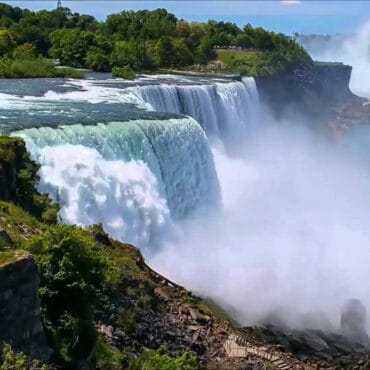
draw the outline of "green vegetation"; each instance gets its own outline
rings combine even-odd
[[[294,70],[295,68],[310,67],[314,64],[311,59],[304,50],[293,41],[288,39],[281,35],[276,35],[272,33],[265,33],[270,36],[273,41],[274,49],[264,51],[260,50],[256,51],[219,50],[216,52],[218,60],[224,64],[227,71],[240,73],[244,75],[255,76],[264,76],[286,71]],[[253,32],[251,29],[249,32]]]
[[[217,51],[217,59],[221,61],[225,66],[226,71],[242,73],[241,74],[245,75],[254,76],[262,75],[269,75],[274,73],[274,66],[270,62],[268,57],[268,53],[257,51],[246,52],[240,51],[241,52],[233,51]]]
[[[111,347],[104,342],[100,336],[96,341],[95,352],[93,362],[95,368],[105,370],[120,370],[127,367],[127,358],[125,354],[121,352],[113,351]]]
[[[88,357],[91,352],[96,341],[96,333],[93,323],[93,316],[94,308],[104,303],[104,294],[111,267],[103,250],[97,246],[89,232],[78,227],[67,225],[56,225],[50,227],[40,235],[35,236],[25,243],[25,248],[33,255],[41,278],[40,287],[40,293],[42,302],[44,322],[54,348],[66,363],[70,363],[80,357]]]
[[[9,344],[3,344],[0,354],[0,370],[50,370],[51,368],[37,360],[32,360],[28,359],[24,353],[18,351],[14,351]]]
[[[19,250],[15,250],[8,248],[0,248],[0,266],[3,265],[10,263],[21,257],[27,256],[29,254],[25,251]]]
[[[79,77],[76,73],[56,68],[46,58],[58,59],[62,65],[78,68],[87,68],[97,71],[113,71],[114,75],[128,79],[134,78],[132,71],[154,71],[162,68],[171,69],[185,69],[214,71],[209,63],[219,55],[221,60],[226,58],[226,71],[257,75],[264,75],[309,66],[312,62],[309,56],[296,42],[281,34],[266,31],[261,28],[254,28],[248,24],[242,29],[233,23],[210,20],[206,23],[188,22],[178,19],[164,9],[133,11],[126,11],[108,16],[105,22],[99,22],[91,16],[73,13],[67,8],[45,11],[34,12],[0,3],[0,77],[24,77],[55,76],[64,71],[66,77]],[[234,60],[230,57],[215,52],[216,48],[229,46],[258,51],[257,53],[234,55]]]
[[[123,67],[113,67],[112,72],[113,77],[118,77],[129,80],[134,80],[136,77],[136,75],[132,68],[129,66],[125,66]]]
[[[39,167],[35,163],[31,161],[25,147],[24,141],[20,138],[4,136],[0,136],[0,171],[4,172],[4,177],[0,178],[0,199],[11,201],[19,205],[40,219],[48,223],[54,223],[56,220],[59,206],[51,201],[47,195],[42,195],[35,191],[35,187],[39,180],[37,173]]]
[[[82,78],[85,76],[80,72],[71,68],[56,68],[53,62],[37,54],[36,48],[32,45],[27,43],[15,47],[5,54],[3,54],[0,60],[0,78],[32,78],[55,77]],[[0,44],[1,42],[1,30],[0,32]]]
[[[147,350],[142,353],[141,356],[135,359],[130,363],[129,370],[196,370],[200,369],[196,356],[189,352],[185,351],[182,355],[178,357],[174,357],[170,356],[167,352],[166,347],[163,346],[156,351],[152,350]]]

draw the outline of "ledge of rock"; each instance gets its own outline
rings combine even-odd
[[[51,355],[51,350],[47,347],[44,329],[40,319],[40,301],[38,293],[39,285],[39,279],[36,267],[31,256],[25,253],[22,256],[15,255],[13,260],[0,266],[0,343],[8,343],[14,348],[22,351],[32,357],[48,360]]]

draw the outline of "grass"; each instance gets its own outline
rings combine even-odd
[[[11,203],[0,201],[0,228],[6,231],[14,243],[18,244],[21,243],[26,239],[32,236],[40,233],[42,229],[47,226],[40,223],[36,218],[32,216],[21,208]]]
[[[239,51],[230,51],[218,50],[220,51],[216,51],[217,57],[217,59],[224,63],[226,65],[231,65],[236,62],[240,61],[247,64],[254,64],[266,53],[259,51],[253,51],[249,52],[243,51],[237,52]]]
[[[10,263],[18,259],[19,258],[29,255],[28,252],[21,250],[17,249],[19,250],[5,250],[0,252],[0,267],[1,267]]]
[[[256,51],[247,52],[239,51],[241,52],[233,51],[224,51],[220,50],[216,52],[217,59],[224,63],[226,67],[226,71],[231,72],[236,72],[240,73],[244,75],[253,76],[261,76],[270,75],[274,73],[274,67],[271,63],[267,53],[266,52]]]

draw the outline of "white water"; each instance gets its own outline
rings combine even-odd
[[[103,83],[92,80],[77,81],[82,90],[65,93],[58,93],[50,90],[41,97],[20,97],[8,96],[0,102],[0,109],[16,109],[23,105],[33,109],[46,109],[56,101],[60,102],[81,101],[86,101],[90,103],[133,104],[142,109],[154,111],[187,115],[193,117],[202,127],[213,144],[222,143],[230,152],[244,145],[246,141],[252,137],[257,125],[259,105],[259,98],[254,78],[244,77],[241,81],[218,82],[203,84],[195,84],[188,80],[172,81],[174,82],[149,85],[143,85],[140,79],[138,86],[124,87],[118,87],[119,80],[107,80],[111,84],[108,88]],[[68,84],[77,84],[72,81]]]
[[[253,78],[244,77],[242,82],[217,83],[210,85],[185,85],[181,86],[164,84],[135,87],[127,89],[133,94],[138,97],[137,105],[143,107],[149,107],[153,110],[160,112],[169,112],[189,115],[196,119],[205,131],[208,137],[214,141],[222,141],[227,147],[242,146],[246,139],[252,135],[257,123],[257,113],[259,109],[259,101],[257,89]]]
[[[207,138],[198,123],[191,118],[160,120],[141,120],[84,126],[80,125],[64,126],[57,129],[50,128],[28,129],[15,133],[24,137],[32,157],[41,164],[41,177],[40,190],[49,192],[62,206],[60,217],[62,222],[86,225],[102,222],[107,231],[119,239],[144,246],[161,239],[165,230],[170,228],[172,220],[180,220],[195,212],[219,204],[220,196],[219,184]],[[243,82],[217,83],[210,85],[170,85],[166,84],[123,88],[102,86],[92,81],[82,81],[83,90],[64,93],[49,92],[39,99],[40,104],[50,104],[54,101],[86,101],[96,103],[105,102],[115,104],[135,103],[138,107],[158,111],[187,114],[198,119],[210,138],[229,144],[238,142],[240,148],[256,124],[259,103],[257,90],[253,78],[244,78]],[[37,104],[39,100],[28,97]],[[19,104],[23,99],[17,98]]]
[[[143,246],[160,238],[164,228],[169,227],[172,219],[183,218],[196,210],[219,205],[219,186],[211,152],[205,135],[198,124],[191,118],[138,121],[91,126],[72,125],[56,129],[46,128],[24,130],[15,134],[24,137],[32,157],[41,164],[41,182],[39,186],[41,191],[47,191],[62,204],[61,222],[88,225],[99,222],[115,237]]]
[[[111,235],[118,239],[145,246],[150,242],[154,242],[163,235],[170,222],[170,217],[166,199],[160,195],[158,181],[145,163],[141,160],[124,162],[119,160],[106,160],[97,150],[78,145],[63,144],[65,145],[47,146],[40,150],[38,160],[41,165],[40,175],[42,180],[39,186],[39,191],[47,193],[62,206],[60,217],[63,223],[82,225],[90,225],[102,222],[106,231]]]

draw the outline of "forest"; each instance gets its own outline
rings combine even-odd
[[[80,77],[80,72],[67,68],[54,68],[55,59],[63,66],[78,68],[85,68],[100,72],[113,72],[117,74],[134,75],[133,72],[148,72],[163,69],[195,69],[206,65],[217,57],[214,46],[238,46],[244,49],[258,50],[261,58],[254,63],[253,75],[270,74],[313,65],[312,60],[303,48],[292,39],[280,33],[269,32],[259,27],[254,29],[249,23],[241,29],[234,23],[211,20],[205,23],[189,22],[179,19],[164,9],[132,11],[125,11],[115,14],[109,15],[105,21],[99,23],[92,15],[83,15],[73,12],[67,8],[60,8],[50,11],[44,10],[35,12],[0,3],[0,77],[50,77],[55,76]],[[250,71],[239,59],[227,66],[230,71],[246,73]]]

